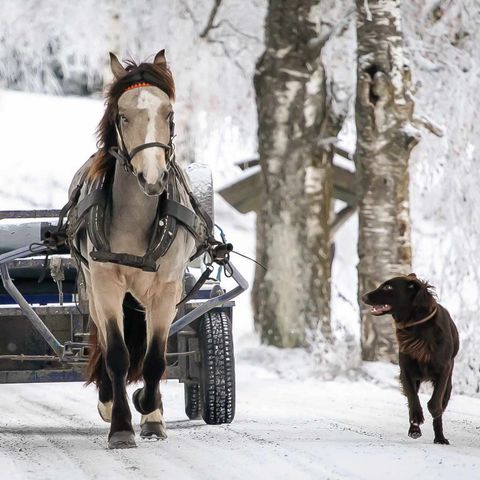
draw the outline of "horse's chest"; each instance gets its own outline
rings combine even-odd
[[[429,338],[419,336],[405,330],[397,330],[396,334],[399,346],[399,351],[407,355],[421,363],[429,363],[432,359],[432,357],[434,346]]]

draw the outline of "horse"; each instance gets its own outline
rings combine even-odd
[[[156,54],[152,63],[128,61],[125,66],[110,52],[110,64],[114,79],[107,93],[105,112],[97,128],[98,150],[75,175],[69,191],[76,201],[69,215],[69,245],[73,255],[78,261],[85,286],[91,320],[91,345],[87,369],[87,383],[94,383],[98,389],[98,412],[103,420],[110,423],[108,449],[137,447],[126,390],[127,383],[143,380],[143,386],[133,393],[133,404],[141,414],[141,438],[164,439],[167,435],[160,389],[160,381],[166,370],[166,348],[169,329],[176,313],[176,307],[182,295],[185,269],[198,245],[194,229],[185,219],[195,208],[188,182],[181,167],[176,163],[173,145],[174,128],[173,105],[176,87],[163,50]]]

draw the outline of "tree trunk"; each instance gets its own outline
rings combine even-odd
[[[256,290],[254,296],[255,318],[263,342],[283,347],[305,346],[309,340],[315,341],[320,334],[327,341],[331,339],[330,315],[330,220],[332,185],[331,150],[322,146],[321,139],[336,136],[342,124],[329,107],[324,69],[320,59],[320,44],[312,13],[320,5],[320,0],[270,0],[265,26],[266,50],[258,62],[255,80],[259,126],[258,135],[260,160],[264,182],[264,204],[259,219],[261,226],[257,232],[257,256],[267,268],[267,273],[257,269]]]
[[[359,297],[364,293],[373,289],[392,276],[407,274],[411,271],[411,252],[409,206],[409,175],[408,164],[411,151],[418,141],[417,131],[411,126],[414,104],[410,92],[410,72],[403,54],[400,5],[400,0],[356,0],[357,10],[357,43],[358,47],[356,114],[357,137],[356,164],[359,192],[358,289]],[[397,361],[394,333],[390,317],[372,317],[360,300],[362,354],[363,360],[382,360]]]

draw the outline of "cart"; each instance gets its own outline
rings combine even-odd
[[[89,314],[87,298],[76,265],[67,248],[52,252],[44,241],[58,220],[59,210],[24,210],[20,211],[0,211],[0,274],[2,281],[0,288],[0,383],[72,382],[84,380],[84,371],[89,355]],[[235,371],[232,329],[234,298],[248,288],[248,284],[230,261],[229,272],[237,286],[226,292],[220,281],[220,276],[209,278],[189,300],[180,306],[170,332],[167,353],[167,379],[178,379],[184,386],[186,415],[191,419],[202,419],[209,424],[231,423],[235,413]],[[186,168],[196,197],[213,219],[213,190],[210,171],[205,165],[193,164]],[[188,293],[196,282],[195,272],[201,265],[197,263],[188,268],[184,278],[184,291]],[[128,294],[124,302],[124,309],[141,307]]]

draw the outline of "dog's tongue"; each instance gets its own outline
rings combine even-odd
[[[391,310],[391,306],[386,304],[384,305],[376,305],[372,306],[370,312],[374,315],[379,315],[388,311]]]

